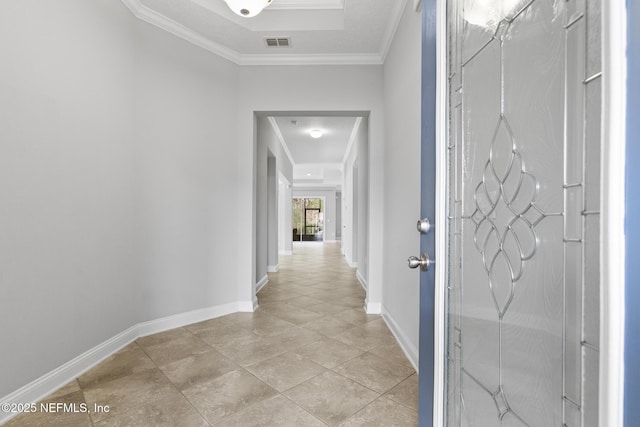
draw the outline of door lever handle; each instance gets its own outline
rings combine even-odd
[[[414,269],[420,267],[421,271],[428,271],[431,265],[435,261],[432,261],[427,253],[423,253],[420,258],[411,255],[408,259],[408,264],[409,268]]]

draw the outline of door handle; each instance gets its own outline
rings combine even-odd
[[[420,258],[411,255],[408,259],[408,264],[409,268],[414,269],[420,267],[421,271],[428,271],[430,267],[433,262],[427,253],[423,253]]]
[[[433,227],[428,218],[423,218],[417,222],[417,230],[422,234],[427,234]]]

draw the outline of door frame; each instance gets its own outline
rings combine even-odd
[[[625,239],[624,228],[625,208],[626,76],[626,33],[627,12],[625,2],[613,1],[602,1],[602,43],[603,73],[602,136],[602,187],[601,267],[600,271],[601,293],[600,357],[599,426],[621,427],[623,423],[624,407],[624,356],[625,288],[620,285],[625,283]],[[436,224],[446,224],[446,207],[447,87],[446,53],[447,43],[447,19],[446,12],[447,0],[436,0],[436,62]],[[436,270],[434,319],[434,379],[433,426],[443,426],[445,419],[445,381],[446,291],[446,227],[436,227],[436,260],[442,260]]]
[[[602,14],[603,101],[602,110],[602,183],[601,202],[602,224],[600,237],[601,245],[601,262],[600,277],[601,285],[600,368],[599,377],[600,390],[599,397],[599,426],[622,427],[624,420],[624,348],[625,304],[625,235],[624,224],[625,212],[626,98],[627,93],[626,76],[627,65],[626,54],[627,43],[626,34],[627,12],[624,1],[602,1]]]
[[[637,425],[640,418],[640,408],[635,404],[640,390],[640,315],[637,310],[640,300],[640,289],[636,286],[640,281],[640,266],[629,259],[626,263],[626,287],[625,304],[627,308],[626,314],[625,349],[625,392],[626,400],[629,404],[625,406],[624,420],[625,426],[630,427]],[[640,159],[640,123],[634,119],[640,116],[640,100],[630,95],[640,93],[640,83],[637,78],[628,80],[627,94],[629,94],[627,101],[626,156],[626,180],[627,186],[625,191],[627,196],[625,214],[627,218],[637,218],[640,214],[640,203],[635,196],[640,193],[640,172],[636,166]],[[640,3],[628,1],[627,18],[627,55],[628,60],[627,69],[627,76],[637,76],[640,72]],[[640,225],[635,221],[626,221],[626,253],[632,254],[640,252]]]
[[[448,228],[447,211],[447,153],[448,139],[447,118],[448,114],[447,43],[447,0],[436,0],[436,138],[436,214],[435,223],[439,225],[435,227],[435,258],[438,263],[435,272],[434,301],[434,403],[433,411],[434,426],[444,426],[445,419],[446,325],[445,315],[446,311],[446,277],[447,253],[446,249]]]

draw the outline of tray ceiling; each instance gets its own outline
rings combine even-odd
[[[241,65],[298,64],[379,64],[383,62],[398,25],[406,0],[276,0],[256,17],[246,18],[235,15],[227,6],[224,0],[122,0],[137,17]],[[266,38],[289,38],[289,47],[267,47]]]

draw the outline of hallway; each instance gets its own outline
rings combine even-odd
[[[269,274],[269,282],[258,294],[260,308],[255,313],[237,313],[140,338],[47,398],[44,402],[74,404],[79,412],[37,413],[20,415],[5,426],[147,426],[156,425],[179,426],[410,426],[417,425],[417,375],[380,316],[365,314],[363,310],[365,292],[341,255],[339,244],[304,243],[294,247],[294,256],[280,256],[280,272]],[[94,412],[95,405],[108,406],[109,412]],[[85,403],[92,415],[79,411]]]

